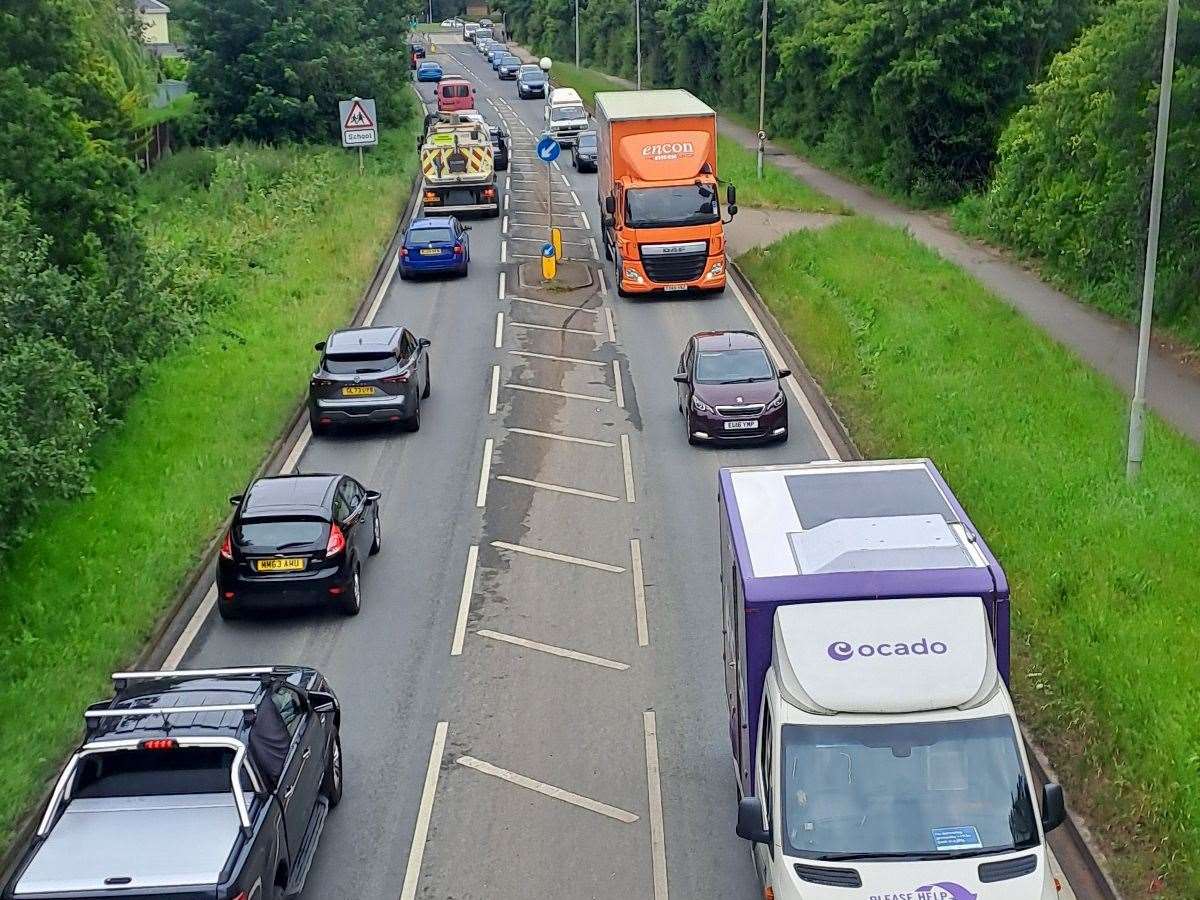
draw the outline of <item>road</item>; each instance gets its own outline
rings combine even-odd
[[[476,83],[480,111],[508,124],[514,143],[503,218],[472,221],[471,272],[466,280],[390,282],[373,321],[405,325],[432,340],[432,392],[419,433],[357,432],[312,439],[296,462],[301,471],[346,471],[382,493],[384,549],[364,570],[363,613],[352,619],[314,613],[227,623],[209,615],[183,660],[188,667],[303,662],[325,671],[344,702],[345,800],[327,824],[305,898],[508,900],[542,895],[611,900],[715,897],[742,900],[759,897],[748,846],[734,835],[735,791],[723,694],[716,491],[719,466],[825,459],[827,451],[792,393],[790,442],[780,446],[718,450],[687,446],[671,377],[687,336],[711,328],[754,328],[749,308],[733,289],[721,297],[641,302],[619,300],[597,279],[594,289],[555,296],[522,288],[518,269],[546,238],[547,199],[565,230],[566,256],[589,260],[598,274],[595,177],[553,168],[548,199],[546,169],[532,150],[543,120],[541,100],[518,101],[514,82],[499,82],[472,47],[446,35],[437,54],[450,74],[467,73]]]

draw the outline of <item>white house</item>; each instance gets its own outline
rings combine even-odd
[[[147,46],[169,44],[168,16],[170,8],[159,0],[136,0],[136,13],[139,21],[143,27],[143,41]]]

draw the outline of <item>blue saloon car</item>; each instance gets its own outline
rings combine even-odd
[[[426,217],[413,220],[408,227],[399,251],[399,270],[402,280],[420,274],[450,272],[463,276],[467,275],[470,261],[469,226],[465,226],[455,217]]]
[[[443,69],[440,63],[435,61],[425,60],[418,65],[416,75],[417,81],[422,82],[440,82],[443,77]]]

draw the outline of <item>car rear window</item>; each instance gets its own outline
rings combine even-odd
[[[446,227],[432,227],[426,228],[413,229],[410,233],[410,240],[419,243],[450,242],[454,239],[450,228]]]
[[[232,749],[215,747],[181,747],[168,750],[148,750],[138,749],[111,751],[87,755],[81,760],[72,794],[79,798],[132,797],[231,792],[231,768],[234,755]]]
[[[310,519],[298,520],[242,521],[239,525],[236,536],[239,545],[268,550],[277,550],[317,543],[323,536],[326,525],[323,521]]]
[[[324,366],[327,371],[333,374],[367,374],[385,371],[395,365],[396,361],[395,356],[389,353],[356,353],[352,354],[330,354],[325,357]]]

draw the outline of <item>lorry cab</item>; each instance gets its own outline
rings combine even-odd
[[[914,900],[1065,900],[1073,896],[1044,837],[1066,817],[1061,788],[1034,781],[1006,682],[1008,667],[1008,587],[1003,572],[936,469],[928,459],[723,469],[720,474],[724,638],[731,737],[738,777],[738,834],[752,842],[758,877],[776,900],[835,900],[854,888],[856,897]]]
[[[695,290],[721,292],[726,284],[725,245],[717,164],[716,119],[713,110],[685,90],[602,92],[596,94],[597,183],[605,257],[614,262],[618,292],[623,295]],[[732,185],[726,185],[726,206],[729,217],[736,213],[736,194]]]

